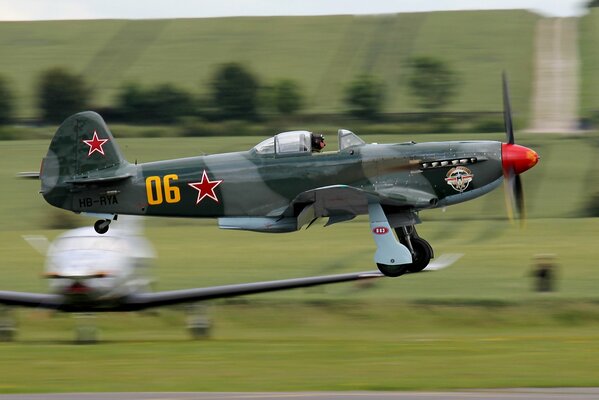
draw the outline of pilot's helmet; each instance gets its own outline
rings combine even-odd
[[[315,151],[321,151],[326,145],[324,136],[321,134],[314,134],[313,132],[311,140],[312,150]]]

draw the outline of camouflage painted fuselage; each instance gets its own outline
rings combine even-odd
[[[50,204],[76,212],[107,214],[126,214],[187,217],[296,217],[309,204],[315,204],[314,217],[335,216],[341,217],[367,213],[368,202],[376,201],[388,208],[413,211],[459,203],[487,193],[500,183],[502,177],[501,142],[484,141],[384,144],[363,144],[347,147],[335,152],[314,153],[307,151],[262,154],[254,149],[244,152],[228,153],[154,162],[137,165],[126,162],[103,121],[97,114],[88,112],[72,117],[61,126],[45,159],[42,174],[42,193]]]
[[[332,212],[341,214],[346,211],[366,213],[369,195],[376,197],[385,205],[419,209],[457,203],[483,194],[495,187],[502,176],[501,161],[501,144],[492,142],[440,143],[382,145],[366,145],[337,152],[323,153],[308,153],[281,156],[257,154],[253,151],[206,156],[144,164],[135,168],[135,175],[126,191],[135,190],[138,204],[135,210],[121,209],[112,206],[96,207],[92,210],[82,208],[76,211],[120,213],[132,212],[144,214],[189,217],[252,216],[291,216],[294,212],[290,205],[303,193],[320,188],[342,185],[364,192],[363,201],[354,200],[351,211],[341,206],[337,210],[329,209],[327,215]],[[163,180],[167,175],[176,176],[169,184],[179,189],[182,198],[177,202],[148,205],[147,180],[150,176]],[[448,183],[448,173],[455,165],[422,168],[423,160],[440,160],[446,161],[468,159],[467,167],[473,178],[461,193]],[[200,193],[189,184],[201,181],[205,170],[209,181],[222,181],[213,189],[216,199],[206,196],[197,203]],[[78,200],[74,198],[74,208]],[[302,199],[303,204],[310,199]]]

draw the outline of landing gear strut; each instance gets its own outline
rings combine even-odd
[[[93,344],[97,342],[97,330],[96,326],[94,322],[94,314],[81,313],[75,315],[75,344]]]
[[[13,341],[15,337],[16,333],[16,325],[11,311],[8,307],[0,306],[0,342],[6,342]]]
[[[412,255],[413,262],[405,265],[407,272],[413,273],[422,271],[429,263],[434,254],[432,247],[427,241],[419,237],[415,227],[413,226],[406,226],[395,228],[396,233],[401,243],[408,247]]]
[[[188,306],[187,327],[192,338],[196,340],[203,339],[207,339],[210,337],[212,326],[212,324],[207,312],[207,306],[202,304],[193,304]]]

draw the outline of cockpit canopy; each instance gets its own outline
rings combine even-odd
[[[351,131],[344,129],[339,129],[338,132],[339,149],[340,151],[348,148],[353,147],[361,146],[365,144],[365,142]]]
[[[287,132],[283,132],[263,141],[254,147],[257,153],[262,154],[271,154],[298,153],[311,152],[311,132],[307,131],[289,131]]]
[[[280,133],[257,144],[253,149],[258,154],[266,155],[269,154],[311,154],[311,144],[312,132],[301,130],[299,131],[290,131]],[[352,147],[364,145],[366,143],[352,132],[341,128],[338,132],[339,146],[339,150],[343,150]]]

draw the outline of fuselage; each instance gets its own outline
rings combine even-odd
[[[142,237],[115,229],[105,235],[98,235],[90,226],[69,231],[57,238],[49,247],[46,260],[45,275],[49,280],[50,290],[54,293],[64,296],[74,309],[79,305],[89,308],[91,304],[99,308],[113,305],[127,295],[147,290],[147,271],[153,252],[148,242]]]
[[[506,81],[504,77],[504,118],[507,142],[483,141],[457,141],[424,143],[368,144],[350,131],[341,128],[337,133],[339,151],[321,152],[325,145],[323,136],[307,131],[282,132],[264,140],[248,151],[152,162],[139,165],[127,162],[103,119],[97,113],[86,111],[72,115],[63,122],[52,139],[40,171],[41,193],[49,204],[78,213],[92,214],[97,218],[93,229],[99,234],[105,234],[111,222],[121,215],[147,215],[173,217],[217,218],[220,228],[279,233],[296,231],[322,217],[328,217],[327,225],[350,220],[357,215],[368,214],[377,249],[374,262],[386,276],[399,276],[407,271],[420,272],[433,257],[432,246],[418,237],[414,225],[420,223],[417,213],[423,209],[448,206],[481,196],[496,188],[504,178],[510,201],[523,217],[523,196],[520,174],[537,164],[538,156],[533,150],[515,144]]]
[[[128,164],[120,172],[132,175],[126,180],[87,188],[78,192],[76,186],[70,192],[71,199],[65,202],[74,212],[191,217],[258,216],[277,216],[283,214],[296,197],[304,192],[323,187],[343,185],[377,196],[384,205],[403,207],[417,210],[455,204],[484,194],[496,187],[502,180],[501,142],[478,141],[454,142],[383,144],[368,144],[325,153],[300,152],[287,154],[260,154],[254,150],[154,162],[137,165]]]

